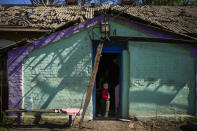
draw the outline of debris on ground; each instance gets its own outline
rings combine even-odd
[[[19,130],[28,131],[33,130],[35,131],[35,129],[41,131],[65,131],[109,131],[189,131],[188,126],[187,128],[187,123],[182,122],[173,122],[169,121],[163,122],[153,121],[147,122],[135,121],[131,120],[127,122],[118,120],[95,120],[93,121],[89,121],[83,122],[81,127],[80,129],[78,124],[75,124],[71,127],[69,127],[64,124],[55,124],[51,123],[36,125],[22,125],[18,127],[19,126],[11,126],[4,128],[4,130],[2,131],[21,131]]]

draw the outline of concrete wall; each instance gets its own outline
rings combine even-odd
[[[70,108],[80,108],[83,96],[85,100],[85,96],[91,74],[92,66],[92,47],[90,39],[88,36],[87,31],[83,31],[67,38],[58,41],[39,49],[35,50],[28,55],[23,61],[23,90],[24,102],[23,107],[26,109],[47,109]],[[87,112],[88,116],[92,117],[92,104],[91,102]]]
[[[181,117],[185,117],[190,115],[194,115],[195,111],[195,57],[192,56],[192,52],[181,47],[173,44],[159,43],[137,42],[129,42],[128,47],[123,54],[123,66],[121,66],[125,68],[122,73],[123,78],[122,81],[122,112],[122,116],[126,118],[129,117],[137,117],[137,119],[146,120],[155,119],[176,119]],[[145,30],[141,31],[137,30],[134,28],[129,28],[125,25],[131,26],[127,24],[122,25],[112,22],[109,24],[113,25],[112,30],[114,29],[117,31],[117,35],[122,36],[150,37],[170,38],[171,37],[157,33]],[[128,52],[128,58],[127,58],[127,50]],[[129,99],[126,101],[127,97]]]
[[[44,109],[48,109],[74,107],[80,107],[81,101],[84,93],[87,88],[91,73],[92,65],[92,52],[91,39],[96,39],[100,36],[99,29],[97,24],[103,20],[103,17],[98,17],[83,24],[75,26],[53,34],[36,42],[29,46],[25,46],[9,52],[8,71],[9,93],[9,108]],[[127,90],[129,96],[122,94],[123,97],[129,97],[129,108],[124,110],[129,112],[129,116],[158,116],[158,114],[164,115],[185,114],[193,114],[194,110],[194,76],[194,59],[190,56],[190,52],[174,47],[171,45],[157,43],[153,44],[149,43],[136,43],[132,42],[125,51],[128,53],[129,65],[128,69],[123,70],[123,75],[129,77],[128,84],[129,86]],[[131,24],[122,21],[114,20],[118,22],[110,22],[112,33],[116,32],[116,35],[123,36],[154,37],[167,38],[165,35]],[[92,119],[92,102],[88,109],[88,117]],[[97,25],[94,28],[90,26]],[[91,27],[91,29],[85,29]]]
[[[155,43],[129,42],[130,64],[130,71],[129,106],[129,113],[130,117],[145,118],[151,117],[155,118],[164,117],[168,118],[172,117],[175,118],[181,115],[194,115],[195,109],[195,59],[191,56],[191,52],[184,49],[178,48],[168,44]]]
[[[32,51],[23,59],[22,69],[23,69],[22,85],[23,95],[23,108],[31,110],[32,109],[46,109],[69,108],[80,108],[83,96],[87,89],[91,74],[92,66],[92,46],[91,39],[93,36],[93,34],[88,32],[93,29],[97,35],[94,35],[94,39],[99,39],[95,37],[100,36],[98,28],[92,28],[81,32],[55,42]],[[117,35],[127,36],[132,34],[134,36],[139,36],[148,37],[143,33],[120,24],[110,21],[112,32],[116,29]],[[87,113],[90,119],[92,116],[92,102],[91,102]],[[96,25],[96,27],[100,25]]]
[[[80,32],[90,27],[90,28],[96,24],[103,21],[104,17],[103,16],[99,16],[95,18],[87,21],[76,26],[72,26],[64,30],[57,32],[51,34],[33,42],[32,44],[19,47],[8,52],[8,63],[7,61],[8,69],[8,84],[9,90],[8,107],[9,109],[13,108],[17,108],[19,109],[23,108],[24,102],[23,104],[24,97],[28,96],[24,96],[23,85],[24,84],[22,74],[25,75],[23,71],[22,70],[22,63],[29,59],[28,58],[27,56],[34,50],[44,47],[48,45],[53,44],[53,42],[57,42],[62,39],[67,38],[78,32]],[[37,56],[44,56],[46,57],[45,54],[40,53],[42,54],[37,54]],[[33,98],[33,97],[29,96],[31,102]],[[10,114],[10,116],[16,116],[16,114]],[[80,39],[83,40],[87,38],[85,37]],[[77,44],[75,44],[76,47],[80,46]],[[38,58],[37,60],[42,61],[40,57],[40,60]],[[85,35],[89,37],[89,34]],[[51,55],[49,52],[47,53]],[[29,85],[30,87],[33,85]]]
[[[131,25],[127,25],[124,23],[120,23],[119,21],[115,22],[117,21],[109,21],[111,28],[111,35],[124,36],[143,37],[150,37],[152,36],[146,33],[144,33],[144,32],[134,28],[134,27],[129,26]],[[116,34],[113,33],[117,32],[116,33]]]

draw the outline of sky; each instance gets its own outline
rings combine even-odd
[[[0,4],[30,4],[30,1],[28,0],[0,0]]]

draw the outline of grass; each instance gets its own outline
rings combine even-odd
[[[190,121],[195,122],[197,122],[197,116],[194,116],[190,118]]]

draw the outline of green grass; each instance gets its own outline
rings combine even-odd
[[[190,121],[195,122],[197,122],[197,116],[194,116],[190,118]]]

